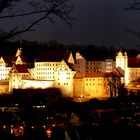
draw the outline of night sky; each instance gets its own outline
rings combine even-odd
[[[124,30],[123,28],[132,28],[139,29],[140,27],[140,12],[138,13],[130,11],[128,11],[124,9],[128,6],[128,2],[133,1],[131,0],[71,0],[72,4],[74,4],[75,8],[73,15],[76,20],[73,26],[74,27],[70,27],[64,23],[64,22],[58,19],[55,20],[55,24],[43,21],[40,25],[36,27],[36,31],[34,32],[26,33],[23,38],[28,40],[35,41],[34,40],[42,42],[46,42],[50,40],[56,40],[59,42],[66,44],[82,44],[86,45],[90,44],[99,45],[97,46],[103,45],[119,47],[122,45],[125,47],[131,48],[136,47],[134,48],[139,48],[140,46],[140,39],[134,35]]]

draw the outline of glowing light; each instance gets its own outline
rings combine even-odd
[[[11,130],[11,134],[12,133],[16,136],[22,136],[24,133],[24,127],[22,126],[14,126],[16,127],[12,126]]]
[[[3,125],[3,129],[6,129],[6,125]]]
[[[47,128],[49,129],[46,129],[46,134],[48,138],[50,138],[52,134],[52,132],[51,128]]]

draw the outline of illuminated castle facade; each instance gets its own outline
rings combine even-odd
[[[140,56],[138,55],[135,57],[128,57],[126,52],[122,53],[124,52],[119,51],[116,56],[116,68],[118,68],[122,69],[122,70],[124,73],[124,77],[123,82],[129,93],[132,91],[136,93],[138,93],[140,90]]]
[[[13,89],[18,89],[37,88],[44,89],[50,87],[55,87],[60,88],[64,96],[71,97],[73,96],[73,79],[75,72],[70,67],[63,59],[59,61],[54,62],[50,61],[48,62],[44,61],[36,60],[34,68],[28,68],[24,57],[22,54],[22,50],[20,47],[17,51],[16,56],[11,59],[7,61],[7,59],[2,57],[0,59],[0,88],[1,86],[0,91],[2,93],[12,93]]]
[[[47,60],[44,56],[42,60],[38,57],[34,63],[34,67],[32,68],[27,67],[26,60],[22,53],[22,49],[19,47],[15,56],[11,58],[5,57],[0,58],[0,94],[8,93],[12,93],[13,89],[26,89],[30,88],[37,89],[44,89],[54,87],[61,89],[62,92],[65,97],[73,97],[77,99],[80,98],[106,98],[110,97],[112,92],[113,96],[117,96],[119,91],[115,88],[116,91],[111,90],[111,84],[118,84],[124,83],[126,87],[130,87],[130,81],[136,80],[140,75],[140,67],[129,67],[130,62],[128,61],[128,57],[126,51],[125,53],[119,52],[116,56],[116,62],[111,59],[107,59],[104,61],[88,61],[81,55],[77,51],[75,59],[73,57],[72,52],[67,59],[60,59],[54,60],[47,58]],[[115,83],[113,83],[112,78],[115,74],[115,78],[118,78]],[[122,78],[120,83],[117,82],[120,80],[120,76]],[[140,59],[140,58],[137,58],[137,62]]]

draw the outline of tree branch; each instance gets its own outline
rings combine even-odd
[[[140,11],[140,1],[133,1],[135,2],[128,3],[128,7],[124,9],[127,10],[136,11]],[[137,31],[131,28],[124,28],[124,30],[135,35],[140,38],[140,31]]]
[[[7,14],[7,13],[2,14],[4,9],[6,9],[9,7],[15,6],[11,3],[15,2],[19,2],[21,0],[6,0],[6,3],[4,3],[4,0],[2,0],[0,3],[0,12],[1,14],[0,18],[1,20],[13,18],[15,19],[19,17],[24,18],[28,16],[33,16],[37,18],[35,19],[34,20],[34,21],[25,26],[21,28],[21,27],[17,25],[12,29],[8,32],[3,32],[3,36],[0,38],[4,40],[12,38],[25,32],[29,31],[33,31],[33,27],[42,21],[46,19],[47,19],[52,23],[54,23],[54,15],[64,21],[70,26],[73,24],[74,17],[73,19],[70,14],[72,13],[73,7],[72,5],[69,5],[69,0],[43,0],[42,4],[35,1],[31,1],[28,3],[31,7],[30,11],[23,9],[26,11],[22,11],[18,9],[15,10],[15,8],[11,14]]]
[[[140,10],[140,2],[132,2],[127,4],[130,5],[126,8],[124,9],[129,10]]]

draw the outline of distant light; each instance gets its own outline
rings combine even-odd
[[[49,139],[51,136],[52,132],[51,128],[49,128],[46,130],[46,134],[48,137]]]
[[[46,127],[44,124],[43,126],[44,130]]]
[[[3,125],[3,129],[7,128],[6,127],[6,125]]]

